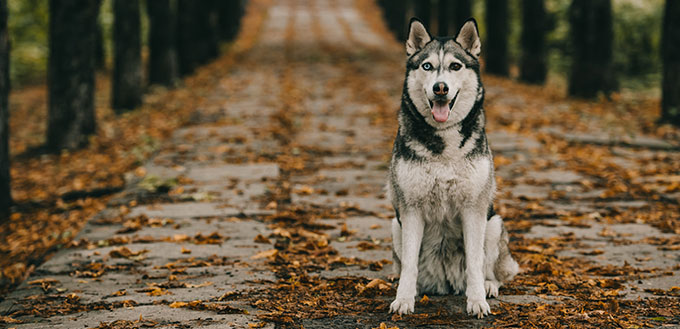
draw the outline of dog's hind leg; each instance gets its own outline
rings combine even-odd
[[[485,253],[484,261],[485,289],[488,297],[497,297],[499,288],[501,284],[497,279],[494,272],[495,265],[499,255],[499,241],[501,236],[502,224],[502,219],[499,215],[495,215],[489,219],[486,224],[485,239],[484,249]]]
[[[398,276],[400,274],[401,270],[402,240],[401,242],[402,238],[401,225],[397,217],[395,217],[392,221],[391,227],[392,231],[393,253],[393,271],[395,276]]]
[[[503,282],[510,280],[517,274],[519,267],[515,260],[511,256],[507,247],[508,241],[507,233],[504,228],[502,219],[499,215],[495,215],[487,221],[485,236],[485,258],[484,262],[485,288],[486,292],[489,297],[497,297],[499,289]]]
[[[495,277],[501,282],[506,282],[512,280],[519,271],[519,264],[513,259],[508,246],[509,241],[508,234],[499,217],[500,227],[500,237],[498,241],[498,257],[495,263],[494,272]]]

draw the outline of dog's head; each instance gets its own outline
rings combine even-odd
[[[465,118],[475,104],[481,97],[481,83],[479,73],[479,57],[481,50],[481,44],[475,19],[468,19],[455,37],[440,37],[432,38],[422,23],[417,19],[413,18],[410,23],[408,39],[406,43],[406,51],[408,56],[407,67],[406,86],[407,92],[411,100],[420,113],[430,125],[439,128],[443,128],[456,124]]]

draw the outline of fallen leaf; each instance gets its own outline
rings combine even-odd
[[[255,237],[254,242],[258,243],[271,244],[271,241],[267,238],[260,234],[259,234]]]
[[[269,249],[271,250],[262,251],[251,257],[251,259],[255,259],[253,260],[264,258],[273,258],[277,255],[279,251],[276,249]]]

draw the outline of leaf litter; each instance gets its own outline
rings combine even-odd
[[[541,145],[530,168],[524,168],[516,178],[498,178],[499,207],[511,236],[510,248],[524,269],[516,279],[500,289],[502,295],[532,295],[541,298],[542,302],[516,303],[500,302],[485,325],[492,327],[550,328],[571,327],[597,328],[604,327],[642,328],[680,322],[679,288],[643,290],[658,297],[630,299],[624,298],[634,286],[631,281],[673,275],[680,267],[664,268],[598,264],[589,257],[602,256],[602,250],[588,249],[577,235],[565,233],[554,237],[529,238],[524,235],[537,225],[587,228],[597,224],[643,223],[651,225],[666,233],[680,234],[679,203],[667,195],[678,192],[677,170],[680,160],[678,152],[637,150],[631,154],[619,146],[578,142],[540,129],[549,126],[585,133],[605,127],[623,134],[648,134],[678,143],[680,134],[676,128],[655,125],[659,100],[615,95],[612,99],[589,102],[567,99],[558,88],[525,86],[504,78],[485,77],[485,84],[503,89],[504,94],[489,98],[487,109],[490,131],[506,131],[534,137]],[[227,293],[204,300],[166,302],[161,299],[156,302],[170,307],[209,311],[220,314],[243,314],[247,311],[224,302],[238,300],[257,310],[258,326],[271,321],[283,327],[298,327],[303,320],[350,316],[382,328],[440,325],[466,325],[466,315],[450,308],[440,298],[423,296],[416,314],[405,316],[387,315],[388,306],[395,293],[396,284],[379,277],[347,276],[325,278],[318,272],[351,267],[380,271],[390,260],[372,261],[340,255],[325,230],[335,229],[319,219],[342,219],[359,215],[388,217],[392,214],[369,213],[351,205],[333,208],[290,204],[290,193],[309,194],[324,193],[307,185],[296,186],[288,180],[293,175],[312,173],[322,167],[315,159],[321,150],[297,146],[291,138],[299,128],[292,124],[294,116],[305,111],[299,106],[307,91],[297,89],[291,72],[283,73],[280,111],[274,115],[275,124],[267,129],[282,142],[280,153],[263,157],[277,162],[282,170],[281,180],[262,205],[277,212],[262,219],[273,233],[256,237],[255,242],[272,246],[253,255],[250,261],[266,266],[277,277],[275,282],[263,281],[257,289]],[[2,232],[21,231],[12,236],[3,234],[7,264],[3,264],[3,279],[16,282],[26,276],[32,254],[43,254],[56,245],[69,243],[86,218],[102,210],[108,198],[88,198],[71,202],[58,201],[63,192],[122,186],[125,174],[140,163],[100,154],[121,154],[139,144],[134,122],[166,120],[166,114],[156,113],[153,106],[167,106],[161,98],[181,103],[170,108],[186,118],[186,102],[196,101],[194,95],[183,89],[152,97],[149,108],[105,126],[118,139],[123,138],[120,145],[109,145],[114,137],[97,137],[89,149],[47,158],[43,165],[49,170],[61,164],[69,170],[48,183],[37,178],[37,163],[22,159],[13,166],[13,177],[18,176],[16,200],[48,205],[38,212],[18,212]],[[551,190],[545,198],[515,198],[503,192],[525,181],[521,174],[529,170],[546,170],[557,166],[574,171],[586,178],[574,184],[583,192],[600,191],[591,201],[602,206],[596,211],[558,210],[546,205],[547,201],[566,204],[584,201],[563,191]],[[59,281],[47,278],[29,282],[45,292],[20,301],[24,308],[1,318],[0,323],[13,323],[21,315],[51,316],[93,310],[137,306],[133,300],[83,303],[76,293],[53,293]],[[351,55],[334,45],[322,44],[346,74],[332,83],[353,86],[352,96],[372,103],[380,114],[371,119],[372,123],[387,134],[395,133],[395,123],[381,118],[393,118],[392,95],[367,89],[371,77],[361,72]],[[168,273],[142,278],[167,278],[140,291],[159,298],[177,289],[211,285],[210,281],[194,285],[179,280],[188,268],[230,265],[251,266],[219,255],[178,259],[155,268]],[[143,241],[154,242],[159,238],[117,237],[99,241],[71,241],[71,247],[94,249],[104,246],[117,246],[108,255],[143,261],[144,249],[133,251],[123,245]],[[96,262],[74,265],[73,276],[93,280],[109,272],[133,271],[134,264],[109,265]],[[645,243],[667,251],[677,250],[679,239],[650,237],[635,242],[605,229],[598,234],[612,243],[626,244]],[[356,2],[370,27],[385,37],[389,37],[380,19],[369,14],[377,10],[371,1]],[[168,237],[166,241],[181,243],[220,243],[229,237],[214,235]],[[136,218],[123,227],[130,233],[144,228],[174,225],[161,219]],[[120,320],[101,324],[100,328],[154,327],[159,323],[141,318],[135,321]],[[157,131],[141,130],[153,139],[162,139],[185,120],[176,118],[166,125],[155,125]],[[186,84],[190,88],[210,88],[217,74],[204,70]],[[383,61],[400,71],[401,63],[380,53],[363,57],[364,61]],[[629,208],[608,205],[615,201],[645,201],[645,207]],[[116,163],[94,179],[81,173],[92,173],[99,163]],[[172,189],[176,186],[148,178],[150,190]],[[361,241],[356,246],[363,251],[382,247],[372,241]],[[517,160],[499,155],[495,160],[497,166],[510,165]],[[350,240],[355,233],[343,225],[340,237]],[[54,239],[38,239],[42,232],[62,232]],[[578,250],[579,257],[562,256],[564,250]],[[633,166],[616,163],[623,153]],[[24,150],[30,147],[16,140],[13,149]],[[503,95],[520,95],[521,103]],[[538,181],[528,181],[535,185],[551,185]],[[226,57],[220,61],[231,63],[234,58]],[[289,49],[292,30],[287,31]],[[341,22],[347,34],[351,27]],[[545,220],[559,218],[559,224]],[[125,296],[124,290],[111,295]],[[14,136],[27,136],[24,131]],[[619,124],[622,117],[628,124]]]

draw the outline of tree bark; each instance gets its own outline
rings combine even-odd
[[[618,88],[615,73],[613,67],[613,29],[611,0],[573,0],[569,10],[570,30],[570,37],[572,44],[572,48],[574,52],[569,83],[569,95],[586,98],[595,98],[601,91],[607,95],[614,91]]]
[[[539,84],[544,84],[547,73],[547,66],[545,40],[546,29],[547,27],[544,0],[522,0],[522,22],[521,41],[522,51],[520,63],[520,80],[528,83]]]
[[[464,22],[472,16],[472,7],[471,0],[455,0],[453,8],[452,17],[454,31],[452,31],[452,35],[456,35],[459,29],[463,26]]]
[[[0,0],[0,222],[4,221],[9,216],[9,208],[12,202],[10,188],[10,180],[9,137],[9,111],[8,107],[9,87],[9,55],[10,51],[9,46],[9,39],[7,26],[8,20],[8,13],[7,0]]]
[[[662,47],[663,74],[662,91],[662,114],[661,121],[670,123],[680,127],[680,19],[680,3],[676,0],[666,0],[663,26]]]
[[[81,147],[87,143],[87,136],[95,132],[96,128],[94,106],[95,66],[95,35],[98,9],[101,2],[92,0],[50,0],[49,5],[50,18],[49,29],[48,90],[49,104],[46,147],[54,152],[64,149],[73,149]]]
[[[241,0],[221,0],[219,4],[218,20],[220,39],[226,41],[230,41],[235,38],[239,30],[240,22],[244,12],[244,8],[242,4]]]
[[[486,0],[486,14],[487,30],[486,53],[486,72],[501,76],[509,76],[508,46],[509,15],[508,6],[508,0]]]
[[[199,29],[198,33],[200,43],[199,60],[199,64],[204,64],[215,58],[219,55],[219,40],[220,42],[218,22],[219,20],[218,14],[219,0],[203,0],[199,2],[199,12],[195,20]]]
[[[175,17],[171,7],[170,0],[150,0],[146,1],[149,20],[149,33],[148,37],[149,53],[148,70],[149,68],[148,83],[151,85],[155,84],[167,86],[173,86],[178,78],[179,74],[178,69],[175,32]]]
[[[177,14],[177,47],[178,53],[179,71],[182,76],[190,74],[199,66],[216,57],[219,52],[219,36],[218,31],[216,10],[219,3],[214,0],[205,0],[201,1],[191,0],[178,0]]]
[[[430,31],[432,24],[431,12],[432,8],[431,4],[431,0],[412,0],[413,7],[414,11],[414,15],[422,22],[428,31]]]
[[[177,29],[176,33],[177,39],[177,50],[179,71],[182,76],[187,75],[192,73],[198,65],[197,54],[194,50],[196,46],[196,26],[194,23],[194,19],[197,15],[198,3],[194,0],[177,0]]]
[[[406,41],[406,24],[407,20],[406,15],[407,4],[406,0],[388,0],[386,1],[381,1],[382,6],[386,22],[389,28],[398,40],[402,41]]]
[[[114,62],[112,86],[112,107],[116,113],[120,113],[132,110],[141,105],[142,101],[141,34],[140,7],[139,0],[113,0],[114,24],[113,28],[114,50]]]
[[[439,0],[437,10],[437,36],[449,36],[449,22],[450,18],[448,14],[453,6],[452,4],[452,0]]]

